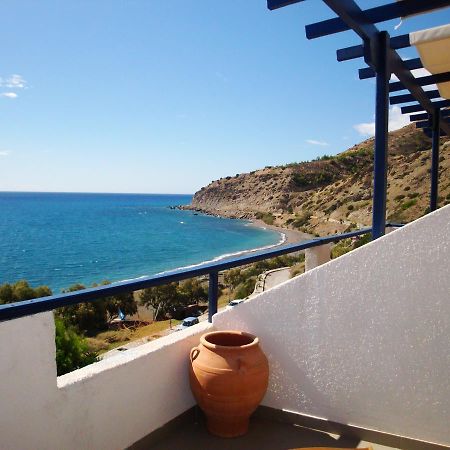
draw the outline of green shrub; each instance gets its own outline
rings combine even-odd
[[[343,255],[347,253],[352,250],[351,239],[344,239],[340,241],[332,248],[331,253],[331,255],[333,259]]]
[[[45,286],[39,286],[35,288],[31,287],[28,282],[24,280],[21,280],[13,284],[7,283],[0,285],[0,304],[13,303],[52,295],[52,292],[49,287]]]
[[[297,173],[293,174],[292,179],[295,185],[300,188],[311,187],[317,185],[324,184],[328,184],[334,180],[334,176],[329,172],[325,171],[320,172],[303,174],[305,173]]]
[[[252,277],[248,278],[242,283],[238,286],[235,292],[234,297],[236,299],[243,299],[247,297],[251,294],[253,293],[255,286],[256,281],[256,277]]]
[[[304,273],[305,265],[304,263],[299,263],[291,267],[290,272],[290,277],[292,278],[300,274]]]
[[[292,178],[294,183],[297,187],[304,187],[309,186],[310,182],[305,175],[297,173],[295,173]]]
[[[406,196],[408,196],[408,198],[413,199],[419,196],[420,194],[417,192],[413,192],[415,193],[410,193]]]
[[[351,204],[347,206],[347,209],[350,211],[354,210],[354,206],[355,205]]]
[[[357,229],[357,224],[353,222],[343,231],[346,232],[350,232]]]
[[[56,309],[58,317],[63,318],[65,322],[75,328],[78,332],[91,337],[100,331],[107,329],[109,323],[118,316],[119,309],[126,315],[131,315],[137,312],[137,306],[132,292],[106,297],[98,300],[82,303]],[[85,286],[81,284],[74,284],[62,292],[72,292],[85,289]],[[104,281],[100,285],[108,285],[109,281]],[[99,286],[94,283],[93,287]]]
[[[320,172],[316,177],[316,183],[320,184],[324,183],[328,183],[332,181],[333,179],[333,175],[328,172]]]
[[[405,199],[405,195],[401,194],[397,195],[394,199],[395,201],[399,201],[403,199],[404,197]]]
[[[347,253],[352,250],[360,247],[366,244],[371,241],[371,234],[369,233],[364,235],[363,235],[355,240],[350,239],[345,239],[338,242],[332,249],[331,255],[333,259],[343,255],[343,254]]]
[[[363,235],[357,239],[353,246],[354,248],[358,248],[368,243],[372,240],[372,236],[371,233],[370,233]]]
[[[325,154],[325,155],[320,156],[316,157],[313,161],[319,161],[330,160],[334,158],[333,156]]]
[[[404,210],[405,210],[411,207],[417,203],[417,199],[412,199],[405,202],[401,205],[401,209]]]
[[[296,219],[292,221],[292,225],[296,228],[300,228],[308,224],[309,221],[312,215],[311,212],[307,211],[304,211],[301,216],[297,217]]]
[[[258,212],[255,216],[257,219],[261,220],[265,223],[269,225],[273,225],[275,218],[273,214],[269,212],[265,213]]]
[[[82,336],[78,335],[74,328],[67,326],[61,318],[55,316],[55,336],[56,352],[57,374],[59,376],[85,366],[93,363],[98,360],[98,355],[90,350],[89,349],[87,342]]]

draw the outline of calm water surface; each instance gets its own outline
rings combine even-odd
[[[246,250],[273,245],[281,241],[278,233],[249,226],[246,221],[219,218],[168,208],[171,206],[190,203],[192,196],[185,195],[125,194],[11,193],[0,192],[0,284],[25,279],[34,286],[44,284],[49,286],[56,292],[78,282],[87,285],[105,280],[116,281],[134,278],[207,261]]]

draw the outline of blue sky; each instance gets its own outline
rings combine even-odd
[[[332,17],[331,12],[318,0],[312,0],[271,12],[267,10],[265,0],[79,0],[64,1],[4,0],[0,6],[2,55],[0,70],[0,190],[107,192],[193,193],[214,179],[263,167],[311,159],[322,154],[335,154],[368,137],[374,112],[374,82],[357,80],[357,70],[363,61],[337,63],[335,49],[359,43],[352,31],[308,42],[304,34],[304,24]],[[393,30],[398,20],[383,25],[393,35],[449,22],[449,9],[426,18],[420,17],[405,21],[398,31]],[[376,6],[380,1],[359,1],[362,7]],[[395,127],[402,124],[394,110],[393,120]],[[402,56],[415,57],[414,50],[405,50]]]

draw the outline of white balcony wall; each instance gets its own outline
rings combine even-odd
[[[141,346],[109,359],[94,364],[58,378],[56,374],[53,313],[44,313],[0,324],[0,450],[80,449],[111,450],[125,448],[184,412],[194,405],[187,376],[190,349],[198,343],[199,337],[212,325],[205,323]]]
[[[239,306],[215,316],[215,328],[242,329],[258,334],[270,361],[271,375],[269,390],[264,400],[265,405],[424,440],[449,445],[450,387],[450,279],[449,266],[450,244],[450,207],[446,207],[349,254],[316,268],[297,278],[272,289]],[[189,350],[211,326],[205,323],[133,349],[125,353],[58,378],[56,374],[53,318],[51,312],[0,323],[0,449],[38,450],[43,449],[122,449],[132,444],[193,406],[187,375]]]
[[[245,330],[258,335],[269,358],[271,373],[269,390],[262,404],[275,408],[286,410],[450,446],[450,205],[378,240],[276,287],[229,311],[217,314],[213,321],[215,328]]]

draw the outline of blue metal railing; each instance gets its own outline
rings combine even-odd
[[[349,238],[371,233],[372,228],[365,228],[360,230],[303,241],[297,244],[292,244],[254,253],[231,259],[209,263],[202,264],[192,268],[179,269],[148,277],[91,288],[13,303],[0,305],[0,321],[9,320],[80,303],[99,300],[108,296],[116,295],[179,281],[203,275],[209,275],[208,310],[208,320],[212,321],[212,316],[217,312],[218,290],[218,275],[220,271],[226,270],[271,258],[300,251]],[[399,224],[387,224],[387,226],[402,226]]]

